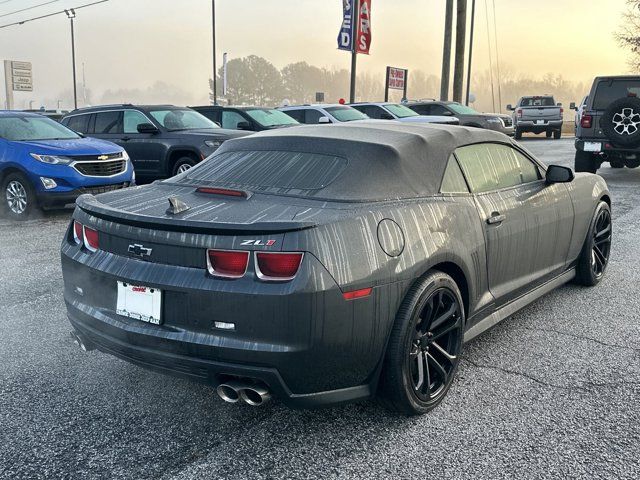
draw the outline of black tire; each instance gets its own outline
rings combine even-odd
[[[516,140],[520,140],[522,137],[522,131],[516,128],[515,131],[514,136]]]
[[[460,291],[454,280],[446,274],[438,271],[431,271],[424,275],[411,287],[399,310],[390,337],[384,361],[379,390],[380,401],[389,409],[409,415],[424,414],[436,407],[443,399],[451,385],[458,367],[462,347],[465,319],[464,307]]]
[[[577,265],[576,283],[586,286],[594,286],[598,284],[605,274],[610,256],[611,246],[612,230],[611,213],[610,208],[606,202],[600,201],[591,220],[588,232]]]
[[[624,168],[625,165],[621,162],[617,161],[609,161],[611,168],[618,169]]]
[[[2,212],[9,217],[18,220],[26,220],[37,206],[37,201],[34,189],[29,181],[23,174],[16,172],[6,176],[2,182],[1,191]]]
[[[553,134],[553,132],[551,131],[547,131],[545,132],[546,134],[546,138],[551,138]]]
[[[178,159],[174,164],[172,171],[172,176],[175,176],[191,168],[197,164],[197,160],[193,157],[187,156],[183,156]]]
[[[580,150],[576,150],[575,160],[574,167],[575,172],[586,172],[595,174],[600,166],[601,163],[598,157],[594,154],[586,152]]]
[[[556,139],[561,139],[561,130],[557,130],[553,132],[553,138]]]
[[[607,137],[613,144],[624,147],[635,147],[640,146],[640,98],[634,97],[624,97],[613,102],[607,107],[602,116],[600,126]]]

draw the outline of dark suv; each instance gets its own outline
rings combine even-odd
[[[190,107],[223,127],[229,129],[251,131],[261,131],[293,126],[299,125],[299,122],[281,111],[270,108],[247,106],[240,107],[234,106],[198,106]]]
[[[603,162],[609,162],[612,168],[636,168],[640,166],[640,97],[640,76],[613,76],[609,77],[596,77],[577,125],[575,145],[576,149],[575,170],[595,173]]]
[[[84,135],[111,141],[123,147],[127,152],[132,161],[138,178],[153,179],[173,176],[188,169],[213,153],[224,141],[235,137],[244,136],[248,133],[222,129],[216,124],[200,114],[188,108],[169,105],[139,106],[123,104],[79,109],[71,112],[62,119],[62,123],[69,128]]]

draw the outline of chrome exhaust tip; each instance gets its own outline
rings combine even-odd
[[[240,399],[240,390],[245,386],[235,381],[231,381],[218,385],[216,392],[221,399],[228,403],[237,403]]]
[[[96,349],[96,347],[89,341],[84,338],[81,334],[76,331],[71,331],[70,334],[73,340],[80,348],[85,353]]]
[[[240,398],[246,403],[252,406],[260,406],[268,402],[271,398],[271,394],[267,388],[259,385],[252,385],[240,390],[239,393]]]

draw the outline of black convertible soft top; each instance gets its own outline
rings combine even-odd
[[[245,189],[256,192],[334,200],[367,201],[421,197],[437,194],[448,159],[453,151],[460,146],[481,142],[511,143],[509,138],[497,132],[473,128],[436,125],[411,125],[392,122],[373,121],[338,125],[305,126],[261,132],[251,136],[225,142],[211,158],[183,176],[168,181],[185,185],[214,185]]]

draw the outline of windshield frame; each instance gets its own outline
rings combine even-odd
[[[0,116],[0,122],[5,119],[11,119],[17,121],[22,121],[28,123],[32,121],[45,123],[59,129],[61,133],[68,133],[69,136],[44,137],[34,138],[8,138],[0,135],[0,139],[11,142],[24,142],[45,141],[68,140],[77,140],[85,137],[70,129],[64,125],[50,118],[43,115],[33,114],[35,115],[23,115],[17,114],[13,115],[9,115],[4,115]]]
[[[151,108],[147,110],[150,117],[160,126],[169,132],[210,129],[220,129],[220,126],[199,112],[189,108],[177,108],[173,107],[171,108]],[[199,116],[211,125],[207,126],[194,127],[178,128],[171,129],[166,127],[164,123],[164,118],[171,112],[186,112],[189,114],[195,114],[197,119]],[[154,114],[160,112],[167,112],[163,117],[159,118]]]

